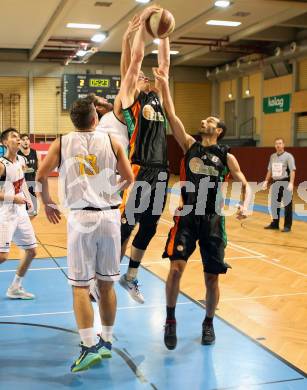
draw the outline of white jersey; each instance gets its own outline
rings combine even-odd
[[[0,157],[0,162],[4,165],[5,169],[5,173],[0,178],[0,186],[5,195],[11,197],[17,195],[21,197],[26,198],[23,192],[24,176],[24,171],[26,164],[25,159],[21,156],[17,155],[15,163],[11,161],[5,157]],[[0,202],[0,211],[8,210],[15,211],[21,207],[25,209],[25,205],[19,205],[16,208],[17,205],[11,203]]]
[[[60,187],[62,191],[62,200],[63,206],[72,209],[82,209],[87,207],[100,208],[106,208],[120,205],[121,200],[117,186],[116,171],[117,160],[115,155],[108,135],[99,133],[97,131],[87,132],[78,132],[74,131],[66,135],[61,138],[61,160],[59,169],[60,175]]]
[[[126,124],[125,124],[118,119],[115,114],[113,110],[103,115],[96,129],[97,131],[109,134],[110,135],[115,137],[123,146],[125,150],[128,150],[129,142],[128,132]]]

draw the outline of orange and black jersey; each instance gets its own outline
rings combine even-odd
[[[182,201],[184,205],[191,205],[196,206],[196,204],[201,205],[199,210],[197,206],[197,212],[204,214],[215,214],[220,204],[221,185],[229,171],[227,164],[227,154],[231,148],[225,145],[213,145],[206,147],[199,142],[195,142],[186,153],[181,162],[180,176],[180,180],[184,182],[186,181],[192,183],[195,187],[195,191],[186,186],[182,186],[181,191]]]
[[[154,166],[164,168],[168,167],[167,152],[166,125],[166,119],[158,96],[155,92],[151,91],[149,93],[141,92],[132,106],[123,110],[124,117],[127,124],[130,142],[129,145],[129,158],[132,163],[144,166]]]

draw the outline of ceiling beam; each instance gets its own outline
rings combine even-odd
[[[293,18],[288,20],[279,25],[289,27],[303,28],[307,28],[307,19],[306,14]]]
[[[231,43],[246,39],[250,36],[260,32],[269,28],[276,25],[280,24],[289,19],[298,16],[307,11],[307,3],[305,3],[303,8],[295,6],[286,10],[282,11],[271,17],[267,18],[244,29],[238,31],[229,36],[229,43]],[[172,65],[180,65],[196,57],[203,56],[209,52],[209,48],[200,48],[187,53],[187,54],[177,58],[172,62]]]
[[[61,0],[58,6],[49,20],[43,31],[34,45],[30,52],[29,58],[33,62],[43,48],[46,43],[47,42],[63,16],[67,13],[74,3],[74,0]]]
[[[258,34],[251,35],[245,38],[245,40],[249,40],[264,41],[288,42],[295,39],[296,37],[296,31],[294,28],[286,27],[275,26],[266,30],[256,33]]]

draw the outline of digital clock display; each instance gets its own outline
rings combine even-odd
[[[96,87],[109,88],[110,84],[110,80],[108,79],[96,79],[92,78],[90,79],[89,80],[89,87],[98,88]]]

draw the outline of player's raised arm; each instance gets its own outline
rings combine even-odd
[[[53,170],[59,166],[60,162],[60,157],[61,149],[60,140],[56,139],[51,145],[45,158],[42,162],[38,170],[36,177],[36,181],[42,185],[40,196],[45,207],[45,212],[47,217],[50,222],[54,223],[58,223],[61,218],[60,213],[56,205],[52,200],[50,195],[48,183],[48,176]]]
[[[242,190],[243,196],[243,203],[239,208],[237,216],[238,219],[243,219],[247,217],[247,213],[248,209],[251,199],[252,194],[251,189],[243,173],[237,160],[234,155],[233,155],[229,153],[227,155],[227,164],[231,174],[234,180],[241,182],[243,186]]]
[[[164,75],[169,76],[170,58],[170,46],[169,39],[168,37],[164,39],[160,39],[160,42],[158,48],[158,68],[162,71]],[[157,88],[161,95],[161,99],[163,99],[160,82],[156,77],[155,79],[155,87]]]
[[[167,118],[170,124],[172,132],[176,140],[181,147],[184,153],[188,152],[187,151],[196,140],[186,132],[183,124],[179,118],[176,114],[174,104],[171,96],[169,87],[168,76],[161,70],[157,68],[153,68],[154,77],[159,81],[161,88],[163,99],[163,106],[165,110]]]
[[[131,60],[132,50],[131,52],[132,42],[132,35],[139,29],[140,25],[140,17],[139,15],[135,15],[131,21],[129,21],[128,26],[123,36],[122,43],[122,48],[120,65],[121,75],[121,79],[123,80],[126,74],[130,64]]]
[[[130,64],[124,79],[123,79],[120,92],[120,96],[123,108],[127,108],[134,102],[134,98],[137,87],[137,83],[142,64],[143,59],[145,50],[146,28],[146,21],[152,13],[157,12],[159,8],[153,6],[145,9],[140,16],[140,25],[133,42],[131,60]]]

